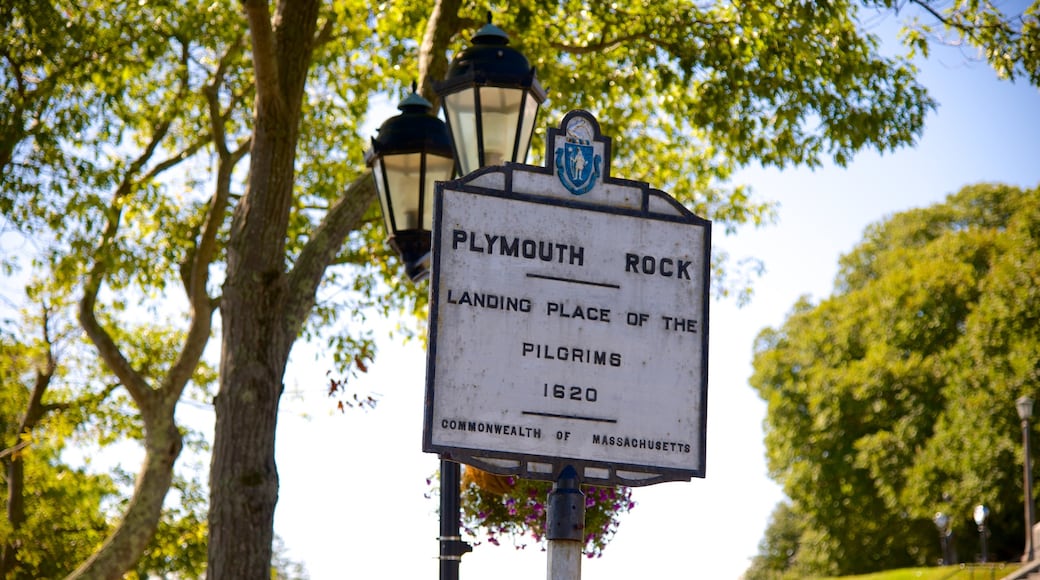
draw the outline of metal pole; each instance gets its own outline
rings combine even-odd
[[[986,564],[988,561],[988,555],[987,536],[985,523],[978,526],[979,534],[980,532],[981,555],[981,563]]]
[[[577,472],[573,467],[568,465],[561,472],[548,497],[547,506],[547,536],[548,543],[547,576],[548,580],[580,580],[582,547],[584,543],[585,503],[584,495],[580,489],[580,483]]]
[[[460,483],[461,475],[460,464],[443,458],[440,461],[440,535],[439,576],[440,580],[459,580],[459,568],[462,555],[472,550],[471,546],[462,540],[460,534]]]
[[[1030,443],[1029,422],[1028,418],[1022,419],[1022,430],[1024,445],[1024,461],[1025,509],[1026,533],[1026,548],[1025,561],[1033,561],[1035,556],[1034,549],[1033,526],[1035,521],[1032,491],[1031,447]]]

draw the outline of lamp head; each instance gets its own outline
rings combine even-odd
[[[523,54],[508,45],[509,39],[504,31],[491,23],[489,14],[488,22],[471,39],[471,46],[461,51],[451,62],[445,81],[435,84],[451,133],[461,176],[481,168],[511,162],[525,162],[529,148],[537,112],[546,95],[535,76],[535,71]]]
[[[412,93],[399,104],[400,114],[384,121],[371,143],[371,148],[366,154],[366,163],[373,171],[390,245],[397,251],[404,263],[409,278],[416,282],[428,274],[428,256],[431,246],[431,239],[434,187],[436,182],[450,180],[454,166],[454,160],[450,135],[444,122],[432,114],[432,105],[416,93],[413,82]]]
[[[1016,400],[1016,408],[1020,419],[1025,421],[1031,418],[1033,412],[1034,400],[1028,396],[1023,396]]]

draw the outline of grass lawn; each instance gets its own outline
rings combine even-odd
[[[935,567],[911,568],[894,570],[864,575],[850,576],[845,576],[838,578],[826,578],[817,580],[998,580],[1014,571],[1020,565],[1016,563],[994,563],[996,564]]]

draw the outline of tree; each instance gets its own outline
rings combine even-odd
[[[72,572],[76,564],[87,559],[113,530],[110,506],[123,504],[134,479],[120,470],[98,474],[87,465],[69,466],[61,457],[66,447],[77,447],[86,458],[110,444],[141,436],[139,427],[125,417],[126,401],[114,395],[116,384],[102,381],[89,370],[95,368],[74,324],[61,314],[70,312],[65,304],[49,301],[46,284],[34,283],[28,288],[39,304],[35,312],[25,312],[21,321],[4,320],[0,330],[0,450],[6,492],[0,501],[7,516],[0,525],[1,539],[0,578],[57,578]],[[163,518],[136,568],[138,577],[171,573],[183,578],[199,578],[205,562],[205,497],[198,479],[177,478]],[[197,445],[193,435],[188,436],[189,445]]]
[[[381,245],[371,177],[363,170],[361,126],[371,105],[418,77],[421,94],[436,103],[431,82],[443,77],[451,53],[486,19],[478,6],[458,0],[384,3],[244,0],[242,7],[200,2],[88,3],[37,10],[35,1],[15,0],[3,6],[4,150],[0,163],[0,208],[9,222],[42,242],[37,264],[78,300],[78,318],[106,367],[132,399],[140,418],[148,457],[119,529],[79,573],[85,577],[116,577],[132,567],[155,529],[181,443],[172,411],[185,390],[213,379],[200,364],[218,304],[221,342],[220,383],[211,476],[209,577],[259,577],[269,572],[277,474],[272,453],[285,362],[297,337],[323,339],[337,354],[336,377],[363,370],[375,352],[358,313],[366,307],[423,309],[423,294],[401,283],[394,260]],[[877,40],[857,26],[855,6],[847,2],[787,5],[668,2],[605,4],[568,0],[552,4],[521,2],[493,17],[531,61],[551,96],[539,126],[573,108],[591,109],[616,142],[614,165],[618,174],[655,183],[725,230],[771,220],[771,205],[728,183],[734,169],[752,162],[782,166],[846,161],[863,148],[890,150],[914,141],[932,104],[905,59],[879,57]],[[721,293],[743,289],[719,259],[714,287]]]
[[[766,444],[771,475],[782,483],[802,526],[795,556],[788,565],[802,575],[845,575],[934,561],[939,552],[931,517],[939,510],[952,515],[954,530],[968,530],[972,506],[982,502],[991,508],[991,554],[1008,559],[1020,551],[1022,491],[1019,471],[1007,469],[1022,457],[1013,401],[1023,394],[1036,394],[1040,376],[1040,332],[1035,324],[1040,316],[1040,210],[1035,202],[1040,192],[997,185],[969,186],[934,207],[902,213],[868,229],[863,242],[842,259],[834,294],[816,305],[802,299],[779,329],[765,329],[756,341],[752,385],[768,403]],[[969,553],[973,544],[963,544],[961,553]]]
[[[0,330],[0,399],[3,409],[0,419],[0,457],[6,490],[2,503],[6,512],[0,549],[0,577],[52,577],[65,572],[62,563],[79,561],[89,555],[107,531],[108,525],[100,511],[100,503],[115,494],[115,487],[110,477],[89,474],[83,469],[71,469],[60,461],[60,451],[80,425],[83,415],[101,416],[98,408],[112,392],[112,387],[84,388],[75,394],[68,387],[70,382],[84,378],[84,374],[70,373],[67,365],[78,357],[70,324],[61,315],[63,304],[51,302],[36,287],[31,289],[40,301],[35,312],[24,312],[19,333],[13,320],[4,320]]]
[[[0,578],[55,577],[68,571],[61,567],[62,563],[80,561],[88,556],[107,531],[107,523],[98,508],[101,500],[115,492],[110,478],[88,474],[83,469],[70,469],[58,461],[58,450],[68,425],[54,425],[53,415],[66,407],[65,403],[54,401],[53,393],[47,392],[58,369],[50,334],[45,332],[42,344],[32,345],[19,341],[0,328],[0,454],[5,492],[0,500],[5,516],[0,524]],[[43,425],[51,422],[51,437],[43,436]],[[49,320],[43,326],[49,330]]]
[[[62,8],[19,2],[5,4],[4,90],[14,112],[3,125],[7,162],[2,165],[5,217],[28,236],[39,236],[40,250],[33,258],[36,267],[53,279],[57,295],[65,300],[78,295],[78,321],[110,372],[130,396],[141,419],[146,456],[131,500],[104,545],[77,572],[87,577],[120,577],[135,565],[155,533],[183,440],[173,410],[189,382],[205,387],[207,376],[200,359],[210,333],[210,319],[215,306],[206,289],[218,232],[223,226],[230,170],[247,149],[225,155],[216,165],[213,204],[167,197],[157,179],[213,142],[204,113],[212,113],[214,128],[228,120],[217,93],[221,87],[233,104],[235,87],[222,87],[223,67],[218,64],[212,78],[199,76],[208,55],[187,40],[194,34],[208,43],[221,42],[221,21],[195,6],[159,3]],[[138,324],[140,311],[126,312],[129,304],[145,305],[147,296],[164,292],[168,282],[181,279],[187,298],[187,323]],[[242,51],[229,48],[226,61]],[[167,235],[152,235],[161,227]]]
[[[799,577],[796,571],[799,567],[795,559],[803,532],[800,517],[786,501],[776,506],[759,547],[759,553],[753,559],[751,565],[743,576],[745,580],[774,580]]]

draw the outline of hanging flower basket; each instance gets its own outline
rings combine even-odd
[[[527,548],[526,536],[541,544],[545,536],[547,496],[552,487],[551,482],[536,481],[492,474],[465,464],[461,480],[460,499],[462,514],[462,528],[477,545],[481,537],[491,544],[500,546],[501,538],[509,536],[517,549]],[[599,557],[618,529],[620,515],[631,510],[635,505],[631,498],[631,489],[626,487],[600,487],[582,485],[586,505],[585,524],[586,530],[584,552],[588,557]]]
[[[509,476],[497,475],[468,465],[463,468],[461,479],[461,490],[464,490],[471,485],[476,485],[483,491],[498,495],[507,495],[514,489],[516,482],[516,478]]]

